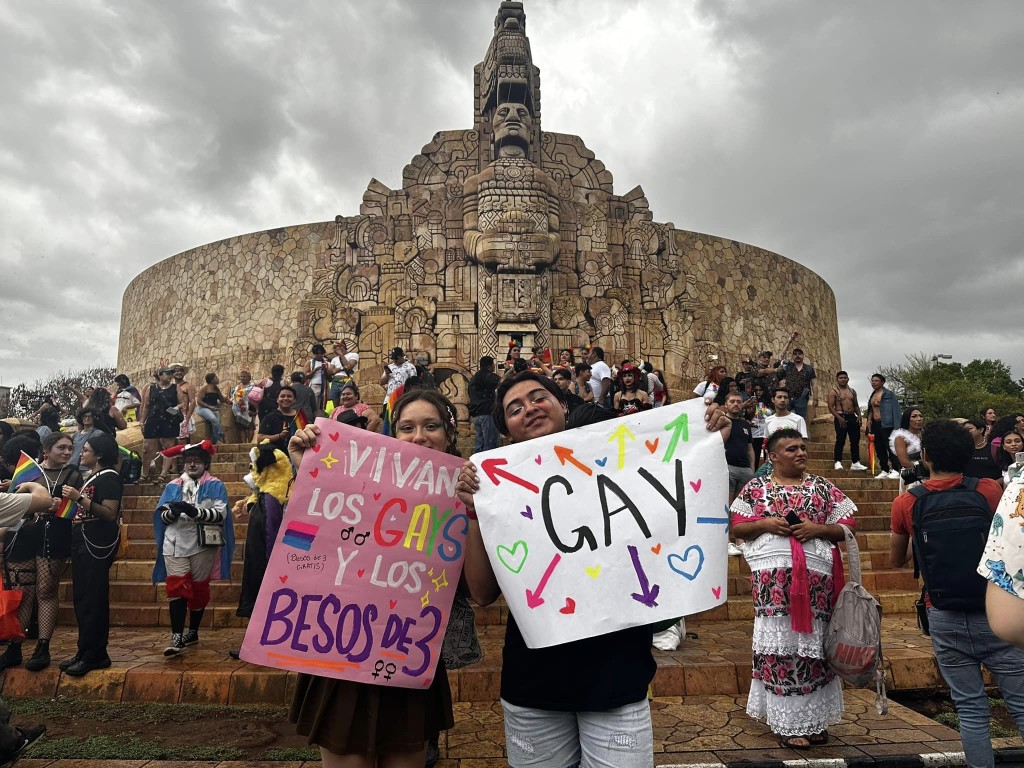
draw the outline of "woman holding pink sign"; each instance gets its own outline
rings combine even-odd
[[[324,768],[423,768],[427,742],[454,725],[452,700],[444,660],[440,657],[431,687],[425,690],[387,687],[300,673],[289,716],[299,734],[308,737],[309,743],[320,746]],[[391,426],[392,434],[398,439],[458,456],[455,411],[450,402],[436,390],[415,389],[406,392],[395,405]],[[288,446],[293,465],[299,465],[303,451],[316,443],[319,430],[312,425],[295,433]]]
[[[528,649],[514,616],[509,614],[504,641],[501,689],[508,761],[513,768],[560,768],[582,764],[599,768],[650,768],[653,764],[654,741],[647,692],[657,667],[651,654],[652,626],[635,627],[581,640],[542,648]],[[518,443],[561,432],[569,426],[564,392],[548,378],[527,371],[504,380],[496,389],[494,415],[499,431]],[[497,599],[501,590],[489,561],[476,517],[473,494],[480,488],[475,466],[466,461],[456,488],[471,518],[464,573],[474,602],[484,607]],[[723,410],[711,403],[706,415],[709,430],[719,430],[731,422]]]

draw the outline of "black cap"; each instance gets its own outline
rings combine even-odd
[[[340,423],[365,429],[368,423],[367,417],[358,415],[353,409],[344,409],[332,417]]]
[[[399,357],[404,357],[405,355],[404,350],[400,347],[395,347],[391,352],[389,357],[392,359],[396,359]]]

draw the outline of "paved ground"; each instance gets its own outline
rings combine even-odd
[[[958,752],[961,748],[956,732],[893,702],[886,718],[875,714],[873,691],[847,690],[846,720],[831,729],[831,745],[808,751],[782,749],[766,727],[747,718],[743,711],[749,682],[750,626],[744,622],[698,622],[687,627],[699,635],[675,652],[656,652],[659,669],[651,690],[658,765],[814,758],[879,758],[888,756]],[[118,701],[148,701],[284,705],[290,698],[293,675],[232,660],[226,651],[239,645],[243,630],[229,629],[204,632],[200,647],[180,658],[167,660],[162,655],[167,633],[159,629],[117,628],[112,632],[111,654],[115,666],[76,680],[59,674],[55,662],[73,652],[74,635],[62,627],[53,641],[54,666],[37,674],[18,668],[5,671],[2,696],[66,696]],[[482,627],[485,662],[450,674],[456,702],[456,727],[442,737],[442,768],[487,768],[504,766],[501,711],[497,703],[500,668],[501,626]],[[897,689],[936,689],[941,683],[928,640],[919,634],[908,615],[885,618],[886,664],[890,686]],[[100,761],[23,761],[18,768],[69,768],[101,765]],[[194,764],[154,761],[101,762],[114,768],[182,768]],[[206,762],[193,765],[241,768],[248,762]],[[1021,747],[1020,739],[996,740],[997,747]],[[256,764],[299,768],[301,762]]]
[[[882,759],[893,756],[950,754],[961,751],[956,732],[895,703],[886,717],[876,715],[873,692],[860,690],[846,692],[846,718],[830,729],[831,741],[828,746],[802,751],[781,748],[766,727],[745,717],[743,696],[657,697],[651,702],[656,741],[655,764],[661,766],[703,763],[734,763],[745,761],[820,759]],[[456,727],[442,737],[442,759],[438,768],[504,768],[500,706],[462,703],[456,705]],[[219,762],[29,760],[18,763],[18,768],[97,768],[101,765],[116,768],[244,768],[251,765],[261,768],[299,768],[320,763],[227,761]],[[1021,747],[1021,739],[996,739],[994,745],[998,748]]]

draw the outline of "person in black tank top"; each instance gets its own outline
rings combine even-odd
[[[963,472],[965,477],[987,478],[1001,481],[1002,473],[996,461],[991,448],[985,436],[986,425],[982,419],[973,419],[965,422],[964,427],[970,434],[974,442],[974,448],[971,458]]]
[[[183,418],[184,400],[172,378],[173,368],[166,366],[158,370],[156,383],[150,384],[144,391],[139,413],[144,439],[143,462],[144,472],[148,466],[151,475],[160,450],[173,446],[179,433],[179,427]],[[159,476],[150,478],[151,482],[165,483],[170,466],[170,460],[163,457]]]

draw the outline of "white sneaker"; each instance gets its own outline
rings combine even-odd
[[[841,461],[837,461],[834,465],[834,469],[837,470],[841,470],[843,469],[843,465]]]
[[[685,629],[681,631],[680,622],[661,632],[658,632],[653,635],[652,643],[653,647],[661,650],[668,651],[677,650],[684,635]]]
[[[728,556],[739,556],[743,555],[743,550],[741,547],[734,544],[730,542],[728,545]]]
[[[860,462],[855,462],[851,464],[850,469],[853,471],[866,471],[868,468]]]
[[[893,469],[888,473],[888,479],[900,479],[901,475],[897,470]]]
[[[877,480],[881,480],[888,479],[889,475],[886,471],[881,471],[873,478]]]

